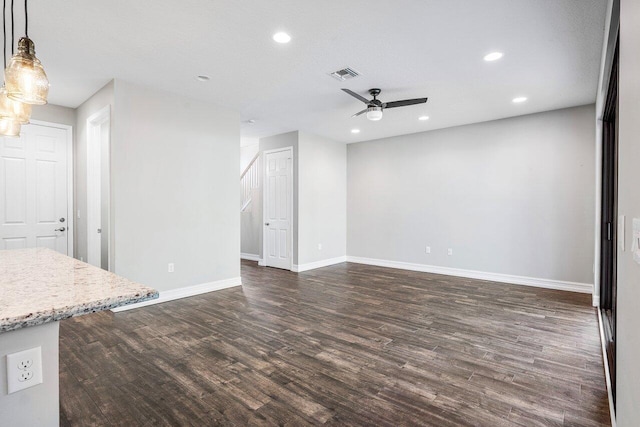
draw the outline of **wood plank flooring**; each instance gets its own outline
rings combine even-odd
[[[242,261],[243,286],[121,313],[103,312],[60,322],[61,426],[113,425],[118,426],[186,425],[289,426],[608,426],[609,416],[596,314],[587,295],[345,263],[300,274],[257,266],[254,262]]]

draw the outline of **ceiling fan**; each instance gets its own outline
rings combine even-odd
[[[372,121],[377,121],[381,119],[383,114],[383,109],[408,106],[427,102],[428,98],[409,99],[384,103],[376,98],[380,94],[381,90],[377,88],[369,89],[369,93],[373,98],[372,100],[368,100],[362,96],[348,89],[343,88],[342,90],[352,96],[366,104],[367,108],[351,116],[355,117],[365,113],[368,119]]]

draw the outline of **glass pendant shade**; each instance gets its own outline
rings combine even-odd
[[[18,43],[18,51],[11,59],[5,71],[5,80],[8,97],[13,100],[28,104],[41,105],[46,104],[49,90],[49,82],[41,62],[35,57],[35,47],[33,41],[26,37],[22,37]]]
[[[6,87],[2,86],[0,89],[0,119],[5,119],[15,121],[21,124],[28,124],[30,119],[32,109],[31,105],[16,101],[9,98],[8,99]]]
[[[378,107],[371,107],[367,109],[366,118],[372,121],[377,121],[381,120],[383,114],[382,113],[382,108]]]
[[[19,137],[21,129],[21,124],[14,120],[4,119],[0,119],[0,136],[13,137]]]

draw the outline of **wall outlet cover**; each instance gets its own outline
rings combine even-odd
[[[42,374],[42,362],[41,347],[37,347],[8,355],[6,356],[7,368],[7,390],[9,394],[43,383]]]

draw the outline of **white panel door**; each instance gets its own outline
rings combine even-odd
[[[47,247],[67,255],[68,218],[67,191],[67,135],[65,130],[32,124],[22,127],[20,138],[12,138],[0,137],[0,249],[10,249],[40,247]]]
[[[290,270],[292,266],[291,262],[292,250],[291,246],[292,238],[292,185],[293,173],[292,152],[290,148],[286,150],[270,153],[266,153],[264,165],[265,169],[264,232],[265,243],[264,248],[265,265]]]

